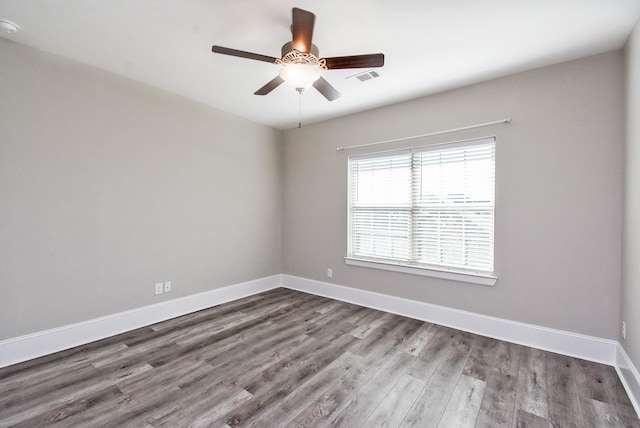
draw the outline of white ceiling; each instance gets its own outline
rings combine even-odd
[[[0,18],[18,23],[20,31],[3,37],[127,77],[279,129],[296,127],[301,116],[303,123],[310,123],[397,102],[512,73],[621,48],[640,16],[640,0],[405,0],[401,1],[365,0],[298,0],[0,0]],[[256,96],[252,93],[278,74],[279,66],[266,63],[211,53],[212,44],[278,57],[281,46],[291,38],[290,27],[292,6],[308,10],[316,14],[313,43],[319,47],[321,57],[383,52],[386,60],[378,78],[363,83],[348,77],[366,70],[329,70],[322,74],[343,96],[330,103],[311,87],[301,98],[293,88],[282,85],[266,96]]]

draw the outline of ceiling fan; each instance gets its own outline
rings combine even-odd
[[[312,39],[315,17],[313,13],[297,8],[292,8],[292,41],[284,44],[281,49],[281,58],[274,57],[213,45],[211,50],[216,53],[272,63],[282,65],[279,75],[270,81],[253,94],[258,95],[266,95],[285,81],[290,84],[300,93],[311,85],[322,94],[327,100],[332,101],[340,97],[340,93],[320,75],[320,70],[382,67],[384,63],[384,57],[382,53],[348,56],[319,58],[319,49],[312,43]]]

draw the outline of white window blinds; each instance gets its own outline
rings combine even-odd
[[[378,155],[350,157],[349,162],[350,188],[348,257],[374,260],[427,268],[432,267],[488,272],[493,272],[495,160],[495,140],[491,138],[468,142],[434,146]]]

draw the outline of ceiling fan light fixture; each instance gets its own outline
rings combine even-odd
[[[320,76],[320,72],[318,68],[310,64],[292,63],[287,64],[283,64],[283,66],[279,73],[279,75],[284,81],[295,89],[308,89]]]
[[[291,28],[292,40],[284,44],[281,49],[282,57],[278,58],[224,47],[216,45],[212,45],[212,52],[222,54],[270,63],[282,66],[279,75],[253,93],[256,95],[263,96],[268,94],[285,82],[301,94],[307,89],[312,86],[330,102],[340,97],[340,93],[320,75],[320,70],[383,67],[384,63],[384,57],[383,53],[319,58],[319,50],[312,42],[315,15],[308,11],[293,7]]]

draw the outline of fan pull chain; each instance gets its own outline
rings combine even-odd
[[[296,88],[299,94],[299,119],[298,128],[301,128],[302,126],[301,122],[302,116],[302,97],[304,90],[304,88]]]

